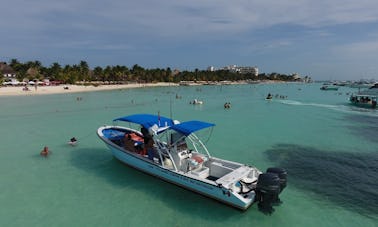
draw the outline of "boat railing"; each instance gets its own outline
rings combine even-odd
[[[199,153],[203,153],[204,152],[200,152],[200,148],[202,148],[202,149],[210,159],[211,156],[205,145],[203,143],[195,134],[190,134],[187,138],[190,140],[193,145],[194,149]]]
[[[155,146],[158,151],[159,149],[159,156],[162,161],[165,158],[169,158],[172,162],[173,168],[177,171],[181,170],[185,172],[186,170],[185,164],[185,159],[190,158],[192,152],[201,154],[210,158],[210,155],[206,147],[200,139],[193,133],[187,136],[179,133],[174,133],[170,134],[165,134],[166,138],[164,138],[164,135],[158,136],[156,133],[154,137],[155,142]],[[164,162],[162,162],[162,166],[166,168],[170,168],[172,167],[165,166]],[[187,153],[187,156],[182,155]]]
[[[171,152],[169,152],[169,148],[168,148],[167,144],[164,143],[156,139],[155,144],[158,151],[158,154],[161,161],[162,159],[162,166],[166,168],[170,168],[168,165],[167,167],[164,161],[165,158],[169,158],[171,160],[173,167],[176,171],[178,170],[177,166],[171,154]]]

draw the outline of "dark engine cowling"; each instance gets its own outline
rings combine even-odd
[[[268,168],[267,172],[259,175],[256,187],[256,201],[258,201],[258,207],[262,212],[271,214],[274,210],[272,206],[280,204],[281,202],[278,196],[286,186],[287,179],[287,173],[284,169],[280,168]]]
[[[266,172],[269,173],[276,173],[278,176],[280,180],[280,194],[286,186],[287,184],[287,171],[284,169],[283,168],[271,167],[272,168],[268,168]]]

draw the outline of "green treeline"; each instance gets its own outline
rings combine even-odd
[[[100,81],[104,82],[109,81],[121,83],[134,82],[143,83],[166,82],[170,82],[177,83],[181,81],[222,81],[259,80],[275,80],[290,81],[294,80],[293,76],[278,73],[264,74],[260,74],[256,76],[250,73],[244,74],[233,72],[226,70],[209,71],[205,70],[184,71],[172,70],[168,67],[164,69],[159,68],[153,69],[146,69],[136,64],[131,68],[119,65],[102,67],[98,66],[92,69],[90,69],[86,61],[82,61],[78,64],[61,66],[60,64],[56,62],[47,67],[43,66],[40,61],[29,61],[24,63],[20,62],[16,59],[12,59],[8,64],[14,71],[17,80],[22,81],[26,79],[29,80],[39,80],[48,79],[51,81],[59,81],[63,83],[73,84],[77,82],[85,82]]]

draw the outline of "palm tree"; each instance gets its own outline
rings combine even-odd
[[[50,75],[52,80],[59,80],[62,70],[62,69],[59,63],[55,62],[51,65],[49,72],[49,76]]]
[[[93,72],[93,76],[92,80],[96,80],[97,81],[102,79],[103,77],[103,69],[99,66],[98,66],[94,68]]]
[[[80,61],[80,63],[78,67],[79,69],[80,75],[80,79],[83,80],[89,80],[89,67],[87,62],[85,61]]]

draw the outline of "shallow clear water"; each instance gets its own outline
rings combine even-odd
[[[221,225],[240,226],[244,225],[267,226],[378,226],[378,111],[362,109],[350,106],[347,93],[355,91],[351,88],[342,87],[337,91],[320,91],[321,84],[259,84],[246,85],[143,88],[86,93],[36,96],[0,97],[0,191],[0,226],[216,226]],[[105,146],[96,136],[96,129],[105,124],[112,124],[112,119],[129,114],[142,113],[158,114],[184,121],[193,119],[207,121],[217,124],[209,137],[205,134],[205,141],[213,156],[254,165],[263,170],[271,166],[281,166],[288,170],[288,186],[280,196],[284,203],[276,208],[272,215],[266,215],[258,211],[256,204],[244,212],[240,211],[142,173],[124,165],[113,158]],[[47,158],[40,157],[39,153],[43,146],[48,146],[53,153]],[[265,101],[268,92],[288,97]],[[66,143],[74,135],[79,141],[78,146],[72,147]],[[203,105],[189,105],[194,98],[205,101]],[[232,107],[228,110],[223,108],[224,102],[231,102]],[[77,97],[82,97],[82,101],[77,101]],[[182,98],[176,100],[176,94]]]

